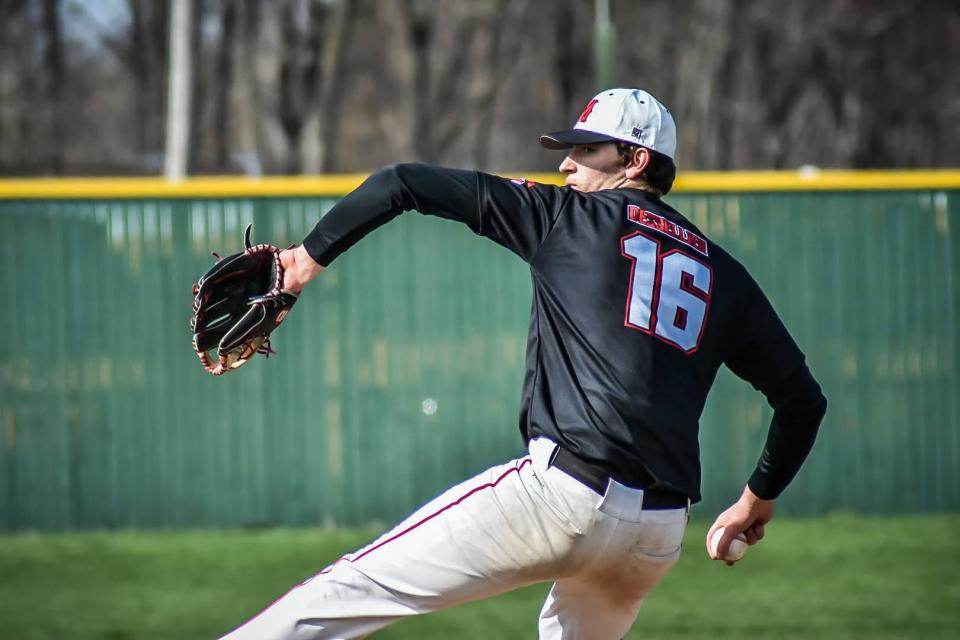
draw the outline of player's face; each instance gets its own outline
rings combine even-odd
[[[627,181],[626,169],[617,151],[615,143],[609,142],[589,145],[576,145],[572,147],[559,167],[560,172],[564,174],[566,185],[577,191],[590,192],[620,187]]]

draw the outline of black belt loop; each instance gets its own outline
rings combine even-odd
[[[562,449],[562,448],[559,444],[555,444],[554,449],[551,453],[550,457],[547,464],[548,468],[554,465],[557,457]]]
[[[606,493],[607,486],[611,477],[606,471],[595,465],[582,459],[558,444],[551,456],[548,466],[556,467],[602,496]],[[688,508],[689,500],[687,496],[675,491],[654,487],[644,489],[643,509],[667,509]]]
[[[604,495],[606,491],[609,479],[609,475],[599,468],[586,462],[558,444],[551,459],[550,465],[558,468],[599,494]]]

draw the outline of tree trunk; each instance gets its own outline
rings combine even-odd
[[[46,69],[45,83],[47,104],[49,111],[45,145],[45,154],[46,170],[55,174],[64,174],[65,136],[65,111],[63,102],[64,86],[64,53],[59,0],[44,0],[43,9],[43,25],[45,36],[44,65]]]
[[[415,160],[433,162],[436,154],[431,139],[431,117],[432,111],[430,49],[433,38],[433,25],[430,13],[418,3],[401,2],[402,16],[412,50],[413,61],[412,132],[413,155]]]
[[[350,41],[357,15],[356,0],[343,0],[337,19],[335,43],[331,48],[325,66],[326,70],[322,93],[321,111],[323,120],[318,165],[318,170],[328,174],[336,164],[336,149],[341,123],[341,106],[343,102],[343,81],[346,69],[345,60],[347,46]]]
[[[150,148],[149,126],[151,106],[151,89],[149,59],[149,48],[146,43],[145,17],[142,8],[142,0],[128,0],[128,5],[131,17],[131,45],[133,78],[135,87],[134,105],[136,136],[136,154],[146,154]]]
[[[473,129],[473,163],[476,168],[482,170],[487,169],[490,163],[490,151],[493,133],[495,111],[498,94],[508,78],[521,53],[521,46],[526,35],[526,26],[529,14],[530,0],[500,0],[488,21],[487,29],[491,37],[486,64],[481,66],[479,72],[479,89],[476,101],[477,115]]]
[[[166,139],[164,175],[169,180],[179,180],[186,176],[186,166],[189,150],[190,103],[189,92],[191,81],[190,38],[192,18],[192,0],[173,0],[173,5],[170,24],[170,55],[168,89]]]
[[[306,173],[328,172],[335,163],[335,149],[340,123],[345,52],[350,41],[353,25],[356,18],[356,8],[354,0],[341,0],[330,23],[323,53],[322,76],[319,100],[319,133],[316,139],[318,147],[314,164],[304,167]]]
[[[213,129],[214,137],[214,163],[218,172],[224,173],[228,171],[230,166],[231,141],[230,137],[232,117],[231,108],[231,92],[234,85],[234,56],[237,34],[237,2],[228,1],[223,3],[221,16],[222,30],[217,54],[215,96]]]
[[[260,77],[258,66],[258,44],[260,16],[260,6],[258,0],[247,0],[240,4],[238,47],[235,52],[238,67],[244,71],[237,73],[235,86],[236,96],[235,133],[236,147],[245,175],[259,175],[263,173],[260,142],[261,120],[258,116],[261,109],[257,88]]]

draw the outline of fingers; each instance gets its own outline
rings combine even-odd
[[[741,532],[748,545],[754,545],[765,537],[765,524],[773,518],[774,508],[774,501],[758,498],[747,486],[742,496],[730,507],[719,515],[708,531],[705,542],[709,557],[713,560],[722,559],[729,567],[737,562],[725,560],[731,543]],[[717,532],[723,530],[718,537]]]
[[[279,251],[279,256],[281,265],[284,270],[288,269],[295,264],[296,260],[296,256],[293,249],[284,249]]]
[[[764,538],[765,530],[764,523],[755,522],[745,529],[744,529],[743,533],[746,538],[749,545],[754,545]]]
[[[718,518],[708,530],[705,540],[705,544],[708,555],[713,560],[718,559],[718,555],[714,552],[713,546],[711,542],[716,531],[723,526]]]
[[[736,533],[732,526],[724,528],[723,533],[716,546],[716,559],[723,559],[728,565],[733,563],[731,563],[725,559],[729,551],[729,547],[732,540],[736,537]]]
[[[736,514],[729,510],[719,516],[715,522],[709,528],[705,539],[705,543],[708,555],[713,560],[722,560],[731,566],[737,561],[726,561],[726,556],[734,539],[740,537],[745,540],[748,545],[756,545],[764,536],[765,530],[764,523],[757,521],[751,521],[748,517],[741,520],[734,519]]]
[[[732,524],[725,526],[721,524],[722,518],[718,518],[708,532],[706,539],[706,543],[708,555],[714,560],[720,559],[724,559],[728,552],[730,544],[739,532],[738,527]]]

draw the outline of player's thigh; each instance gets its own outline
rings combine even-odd
[[[652,558],[632,557],[625,560],[621,570],[607,572],[606,580],[598,573],[591,576],[561,579],[554,583],[547,597],[540,615],[539,630],[541,640],[618,640],[626,634],[636,619],[644,599],[668,572],[675,563],[679,553],[675,553],[668,556]]]
[[[684,535],[690,517],[686,508],[666,510],[646,510],[642,512],[641,522],[623,524],[630,546],[622,559],[599,565],[596,573],[588,578],[626,599],[641,600],[662,580],[679,559]]]
[[[687,522],[687,511],[682,510],[644,511],[641,522],[614,521],[600,514],[602,525],[595,529],[597,547],[601,549],[590,563],[575,573],[556,581],[550,590],[541,612],[540,635],[542,640],[581,638],[599,639],[608,638],[619,639],[630,629],[646,596],[667,574],[679,558],[683,536]]]
[[[541,612],[538,627],[540,640],[619,640],[629,629],[636,618],[642,599],[623,598],[591,582],[574,579],[564,579],[554,583],[548,594]]]
[[[372,543],[341,558],[284,596],[230,637],[244,640],[345,637],[355,638],[403,617],[442,609],[464,602],[494,595],[537,581],[552,578],[557,555],[574,534],[548,510],[541,509],[530,485],[537,482],[531,475],[529,458],[522,458],[487,470],[442,493]]]
[[[395,593],[409,593],[416,601],[415,606],[430,610],[494,594],[541,580],[551,579],[580,532],[545,506],[537,491],[539,486],[532,473],[529,458],[522,458],[489,469],[441,494],[369,545],[341,559],[338,565],[346,565]]]

